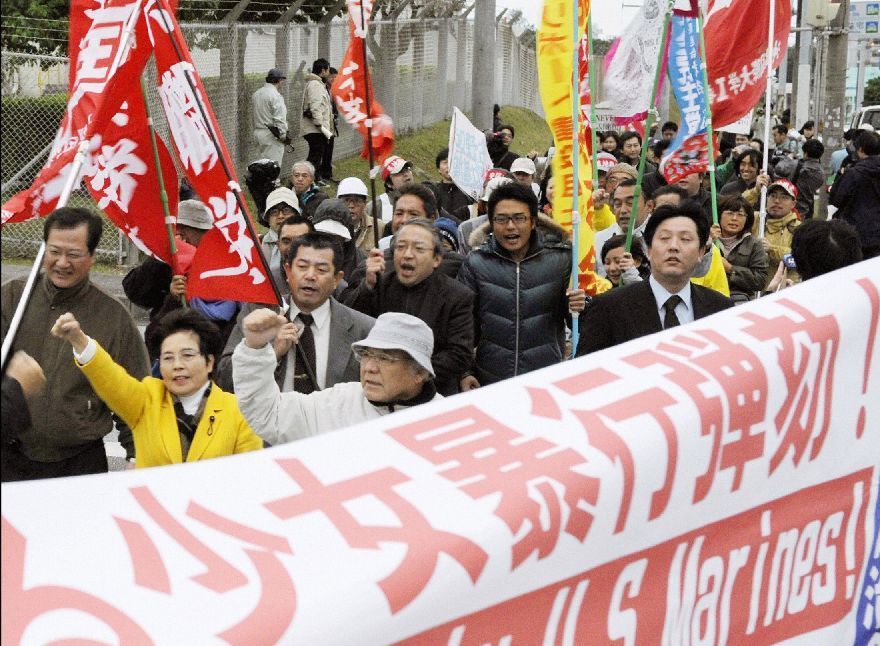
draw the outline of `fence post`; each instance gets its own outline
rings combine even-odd
[[[436,94],[434,120],[438,121],[446,118],[450,111],[447,98],[447,91],[448,83],[447,79],[448,71],[448,37],[449,23],[445,18],[437,22],[438,35],[437,40],[438,44],[437,53],[436,79]]]

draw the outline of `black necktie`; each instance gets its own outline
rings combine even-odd
[[[307,394],[318,389],[317,383],[313,382],[312,375],[316,375],[316,354],[314,336],[311,327],[314,318],[308,314],[300,313],[298,317],[304,326],[300,333],[297,348],[297,358],[294,376],[294,391]]]
[[[665,313],[663,324],[663,328],[666,329],[673,327],[679,326],[680,322],[675,312],[675,308],[678,304],[683,302],[681,298],[677,295],[672,295],[664,304],[663,306]]]

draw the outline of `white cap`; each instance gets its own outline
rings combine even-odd
[[[179,202],[178,207],[177,224],[191,227],[196,229],[205,230],[210,230],[214,225],[214,220],[212,215],[205,204],[198,200],[184,200]]]
[[[351,235],[348,229],[341,223],[335,220],[329,219],[325,219],[314,225],[316,231],[323,232],[341,237],[346,241],[351,240]]]
[[[495,189],[504,184],[512,182],[513,180],[507,177],[494,177],[485,184],[483,195],[479,199],[487,203]]]
[[[267,214],[269,210],[278,205],[283,203],[288,205],[294,209],[297,213],[301,213],[298,200],[295,191],[286,187],[280,187],[275,189],[267,196],[264,214]]]
[[[536,168],[534,162],[527,157],[520,157],[513,161],[510,170],[513,173],[520,172],[532,175],[536,174]]]
[[[863,122],[863,123],[859,125],[858,130],[863,130],[871,132],[875,132],[875,129],[871,124],[867,122]]]
[[[610,153],[604,151],[597,153],[597,167],[598,171],[607,173],[609,169],[618,163],[618,160]]]
[[[340,181],[336,193],[337,197],[352,195],[367,197],[368,193],[366,185],[361,179],[354,177],[346,177]]]
[[[370,348],[388,350],[401,350],[405,352],[434,378],[435,375],[431,360],[434,344],[434,336],[430,327],[420,319],[408,314],[396,312],[387,312],[379,316],[365,339],[352,344],[352,348]]]

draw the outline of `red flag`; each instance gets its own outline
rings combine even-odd
[[[148,27],[141,0],[130,1],[124,0],[72,0],[70,26],[70,75],[68,104],[47,161],[30,188],[18,193],[2,206],[2,223],[16,222],[46,215],[56,208],[63,188],[69,176],[77,150],[83,142],[89,142],[89,156],[100,151],[103,134],[120,111],[122,97],[130,97],[140,93],[139,79],[152,48],[146,46]],[[108,166],[88,157],[79,174],[105,172]],[[123,36],[129,28],[132,32],[127,40]],[[126,195],[130,192],[127,184]]]
[[[393,151],[395,143],[392,121],[374,95],[371,80],[368,86],[365,80],[366,66],[363,43],[372,7],[372,0],[363,0],[363,15],[365,24],[361,25],[361,0],[348,0],[349,14],[350,42],[338,74],[331,88],[331,93],[339,109],[346,121],[360,132],[364,140],[364,148],[361,154],[363,158],[369,158],[369,142],[367,134],[368,118],[366,107],[367,92],[369,92],[372,117],[372,138],[373,154],[377,163],[382,163]]]
[[[704,26],[704,33],[710,89],[712,96],[712,121],[721,126],[733,123],[745,115],[755,106],[766,89],[769,16],[769,2],[775,1],[775,35],[772,50],[773,68],[778,67],[786,51],[790,31],[791,9],[789,0],[710,0],[709,8]]]
[[[259,241],[251,235],[246,219],[251,219],[246,207],[242,210],[233,190],[239,188],[233,165],[218,124],[178,24],[166,0],[158,0],[150,36],[154,41],[159,91],[174,145],[182,167],[193,188],[214,216],[215,225],[202,239],[193,259],[187,282],[187,297],[194,297],[264,303],[277,302],[269,272],[258,250]]]

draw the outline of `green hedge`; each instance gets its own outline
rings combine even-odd
[[[66,106],[67,95],[61,93],[35,97],[3,97],[0,106],[2,113],[2,129],[0,129],[0,164],[3,181],[17,172],[54,139]],[[38,163],[36,169],[43,165]]]

